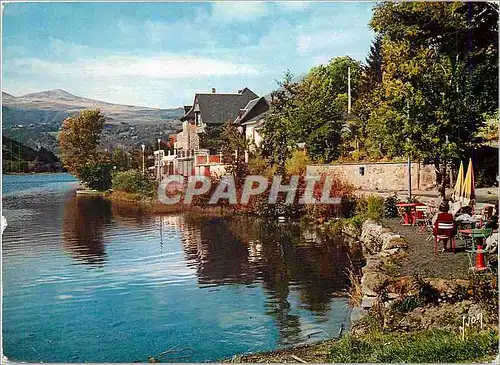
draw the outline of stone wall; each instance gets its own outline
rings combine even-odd
[[[407,254],[408,244],[404,238],[393,232],[390,228],[384,227],[373,221],[368,220],[363,223],[361,233],[358,239],[361,243],[366,261],[366,265],[362,269],[361,286],[362,298],[360,306],[353,308],[351,315],[351,323],[355,322],[365,314],[373,305],[381,303],[381,296],[385,296],[384,307],[389,307],[394,301],[405,297],[418,295],[418,285],[416,277],[402,276],[395,276],[386,269],[392,262],[402,260]],[[471,282],[466,280],[454,279],[424,278],[423,280],[436,292],[442,305],[445,304],[446,299],[458,291],[468,291],[471,287]],[[428,318],[427,322],[420,320],[423,325],[436,322],[434,318]],[[416,313],[422,310],[417,308]],[[409,312],[409,316],[414,315]],[[354,327],[353,332],[357,331]]]
[[[199,141],[199,137],[197,131],[197,126],[193,125],[188,122],[183,122],[183,131],[177,134],[177,148],[184,150],[195,150],[200,148]]]
[[[395,191],[408,189],[408,165],[405,163],[369,163],[363,164],[344,163],[340,164],[318,165],[311,165],[307,166],[307,175],[320,175],[323,173],[332,173],[353,184],[357,189],[366,190],[384,190]],[[431,189],[436,183],[436,179],[434,166],[411,162],[412,190],[424,190]]]

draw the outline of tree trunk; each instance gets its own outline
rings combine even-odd
[[[446,176],[447,168],[446,163],[444,163],[442,164],[441,181],[441,196],[444,200],[446,197]]]

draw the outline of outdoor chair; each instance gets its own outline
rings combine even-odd
[[[455,251],[455,224],[453,223],[438,223],[437,226],[437,231],[435,236],[434,237],[435,241],[434,242],[434,252],[436,256],[438,252],[438,243],[444,240],[451,240],[453,254]]]
[[[461,239],[465,241],[465,244],[467,248],[470,244],[471,249],[475,250],[475,242],[478,240],[486,240],[492,233],[492,229],[490,228],[488,229],[470,229],[462,230],[460,233],[459,231]]]
[[[429,213],[433,215],[435,214],[439,211],[438,207],[438,204],[437,204],[435,199],[429,199],[427,206],[428,210],[428,214]]]
[[[429,219],[427,213],[428,211],[427,206],[417,206],[415,209],[414,220],[413,218],[414,224],[416,227],[417,225],[416,234],[425,234],[427,230],[427,227]]]
[[[402,224],[406,223],[405,222],[405,216],[406,212],[405,208],[401,207],[398,206],[397,209],[398,215],[400,219],[399,218],[399,223]]]

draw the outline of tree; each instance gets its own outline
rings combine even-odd
[[[309,156],[313,159],[329,162],[337,158],[345,152],[345,147],[349,144],[350,140],[345,140],[343,132],[348,111],[348,73],[350,68],[351,80],[351,97],[356,100],[359,90],[361,78],[361,64],[349,57],[339,57],[332,60],[325,66],[321,65],[313,68],[300,84],[296,104],[296,121],[295,126],[297,135],[301,137],[299,141],[307,143]]]
[[[285,74],[283,81],[278,81],[279,89],[271,92],[271,103],[269,111],[263,124],[262,131],[263,138],[262,149],[264,155],[272,166],[277,166],[277,172],[283,176],[285,173],[285,162],[290,156],[291,151],[296,143],[296,128],[294,128],[294,120],[296,96],[298,92],[298,83],[293,81],[293,77],[289,70]]]
[[[239,187],[243,185],[244,179],[248,174],[248,168],[245,162],[245,151],[248,150],[248,143],[243,134],[239,132],[238,127],[229,120],[223,127],[220,134],[223,159],[226,163],[230,165],[228,172],[234,174],[236,186]]]
[[[112,153],[111,162],[116,168],[116,170],[120,171],[124,171],[131,167],[131,156],[122,148],[117,146],[113,151]]]
[[[96,110],[85,110],[81,112],[76,116],[67,118],[62,124],[59,135],[59,142],[62,162],[69,172],[80,178],[79,170],[89,163],[96,163],[100,158],[97,149],[100,140],[100,136],[105,122],[105,118],[97,108]]]
[[[435,165],[442,184],[443,196],[447,161],[464,156],[465,151],[473,149],[480,141],[474,137],[484,123],[484,114],[498,109],[498,11],[484,3],[393,3],[385,2],[376,6],[370,25],[382,37],[383,71],[382,83],[373,93],[377,101],[369,115],[367,125],[372,143],[377,141],[396,154],[402,152],[409,153]],[[403,151],[397,145],[403,143]]]

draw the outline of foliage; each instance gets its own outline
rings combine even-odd
[[[356,214],[365,219],[370,219],[378,221],[384,217],[385,213],[384,204],[384,200],[382,197],[375,195],[368,195],[364,196],[358,197],[356,207]]]
[[[59,140],[62,162],[69,172],[81,178],[81,171],[88,173],[94,169],[85,165],[94,166],[100,157],[97,149],[100,139],[100,135],[104,124],[105,118],[97,108],[96,110],[85,110],[81,112],[76,116],[67,118],[63,123],[59,135]]]
[[[112,186],[113,190],[125,192],[130,193],[135,193],[139,194],[144,197],[152,197],[156,192],[156,187],[153,181],[144,176],[140,170],[131,170],[121,171],[117,171],[112,174]]]
[[[103,191],[107,190],[111,188],[111,174],[112,166],[108,163],[101,163],[88,162],[84,165],[78,167],[76,173],[84,183],[89,189],[94,189],[99,191]]]
[[[364,98],[372,103],[365,106],[363,118],[366,123],[368,150],[373,154],[395,156],[411,152],[415,158],[434,163],[440,172],[439,176],[446,176],[446,160],[463,155],[465,151],[477,145],[481,141],[476,137],[476,132],[484,123],[484,113],[490,113],[498,109],[498,47],[496,43],[498,36],[498,9],[493,9],[488,3],[404,3],[398,4],[386,2],[376,5],[370,25],[382,39],[383,78],[381,84]]]
[[[311,164],[311,161],[307,155],[306,150],[300,149],[302,150],[295,150],[291,153],[291,157],[285,163],[287,174],[292,175],[305,175],[306,171],[307,165]]]
[[[116,147],[113,151],[112,154],[111,161],[118,171],[124,171],[131,167],[131,158],[128,153],[124,151],[124,149],[120,147]]]
[[[204,128],[204,132],[199,134],[200,140],[199,139],[200,144],[200,148],[209,150],[210,154],[216,154],[220,152],[223,148],[223,141],[221,137],[221,133],[224,125],[206,125]]]
[[[283,81],[278,82],[279,88],[271,93],[271,101],[269,110],[262,128],[262,138],[263,136],[262,150],[263,154],[272,166],[277,165],[277,173],[283,175],[285,172],[285,163],[296,143],[296,130],[294,127],[296,110],[295,99],[298,92],[298,83],[294,82],[290,71],[287,71]]]
[[[372,331],[364,335],[347,335],[332,345],[329,351],[329,361],[341,363],[363,362],[368,363],[380,362],[385,363],[395,362],[402,363],[452,363],[469,361],[496,354],[498,350],[498,330],[481,331],[473,333],[463,342],[459,334],[442,330],[421,330],[423,331],[405,332],[401,333],[397,332],[384,333],[377,331]]]
[[[244,184],[244,179],[248,174],[248,168],[245,162],[245,152],[248,148],[248,144],[243,134],[239,132],[236,126],[232,122],[228,122],[222,127],[220,139],[221,139],[221,149],[224,163],[229,165],[226,169],[227,173],[232,174],[235,178],[235,183],[238,188]]]
[[[384,199],[384,214],[386,218],[393,218],[398,216],[397,206],[395,205],[399,202],[399,198],[395,192],[394,194]]]
[[[313,191],[313,195],[316,200],[320,202],[327,178],[333,179],[331,181],[330,191],[325,192],[331,197],[336,197],[341,198],[340,205],[336,204],[321,204],[321,203],[306,205],[306,213],[309,218],[320,222],[324,222],[333,218],[344,218],[352,216],[354,198],[353,197],[354,187],[353,185],[342,180],[334,175],[323,174],[319,182],[316,183]],[[304,189],[304,184],[300,187]]]

